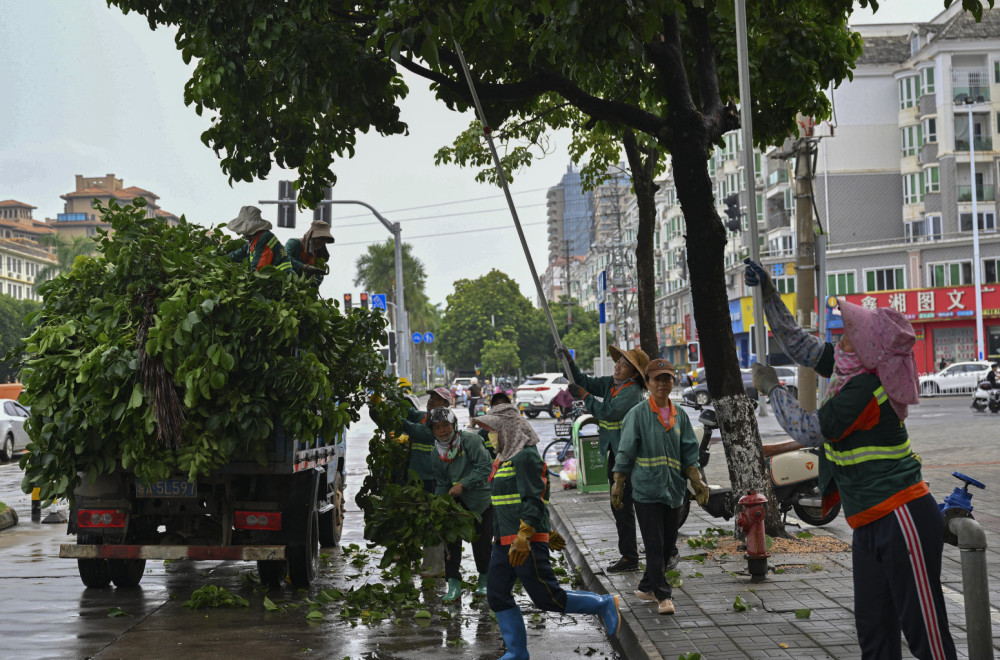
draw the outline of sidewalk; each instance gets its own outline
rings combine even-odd
[[[695,505],[677,540],[682,559],[678,568],[684,583],[672,591],[677,613],[671,616],[657,615],[655,605],[638,600],[634,594],[641,572],[606,574],[603,568],[618,559],[617,535],[607,493],[582,493],[575,489],[562,490],[558,480],[554,480],[550,505],[553,524],[567,540],[566,557],[580,571],[586,588],[602,593],[619,594],[623,619],[619,639],[625,659],[664,658],[671,660],[693,651],[710,660],[792,658],[799,660],[826,658],[856,659],[861,656],[854,623],[851,552],[771,554],[767,581],[751,583],[742,552],[699,563],[692,556],[706,554],[703,549],[690,547],[686,541],[710,527],[731,530],[734,522],[711,518]],[[946,545],[943,573],[951,632],[961,658],[967,658],[964,611],[961,599],[961,568],[958,549]],[[828,535],[850,543],[850,529],[834,524],[833,528],[806,528],[816,536]],[[751,609],[737,612],[733,606],[737,596]],[[811,609],[809,618],[796,618],[796,610]],[[903,656],[910,657],[904,641]],[[773,570],[784,567],[784,574]]]

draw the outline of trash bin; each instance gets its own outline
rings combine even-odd
[[[606,458],[601,451],[596,420],[592,415],[583,415],[575,422],[573,430],[574,449],[578,462],[578,489],[582,492],[609,492],[609,483],[607,477],[607,469]]]

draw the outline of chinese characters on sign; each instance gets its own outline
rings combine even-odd
[[[974,304],[969,303],[974,293],[972,286],[960,286],[955,287],[917,290],[909,290],[850,294],[841,297],[868,309],[891,308],[903,314],[907,319],[919,321],[952,319],[975,316]],[[1000,287],[988,286],[982,289],[984,316],[993,317],[1000,316]]]

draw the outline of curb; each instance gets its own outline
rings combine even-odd
[[[631,659],[664,660],[662,656],[637,620],[621,594],[614,588],[602,573],[595,573],[592,567],[577,545],[575,539],[575,527],[560,515],[557,506],[550,504],[550,519],[552,526],[566,539],[566,546],[563,552],[564,556],[572,566],[579,569],[585,588],[597,593],[618,595],[621,618],[621,624],[618,636],[614,640],[614,644],[622,650],[624,657]]]
[[[0,530],[6,529],[17,524],[18,520],[18,516],[16,512],[13,508],[8,507],[4,511],[0,512]]]

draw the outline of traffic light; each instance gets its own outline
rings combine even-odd
[[[313,212],[313,220],[325,222],[328,224],[332,225],[332,205],[327,203],[328,204],[320,204]],[[328,200],[332,200],[332,187],[328,186],[324,188],[324,201]]]
[[[360,295],[360,304],[361,308],[367,310],[369,305],[368,293],[362,292]]]
[[[397,360],[396,359],[396,332],[391,331],[386,334],[388,334],[389,360],[388,358],[389,363],[395,364]]]
[[[344,306],[345,311],[350,311],[352,308],[352,294],[348,293],[343,294]]]
[[[296,195],[292,181],[279,181],[279,193],[278,216],[277,221],[278,227],[285,228],[294,228],[296,224],[296,212],[297,210]]]
[[[687,345],[687,353],[688,363],[694,367],[700,363],[700,342],[689,342]]]
[[[739,204],[739,197],[738,193],[732,193],[724,198],[724,202],[726,206],[725,214],[728,216],[727,228],[734,232],[740,231],[742,227],[741,218],[741,212]]]

